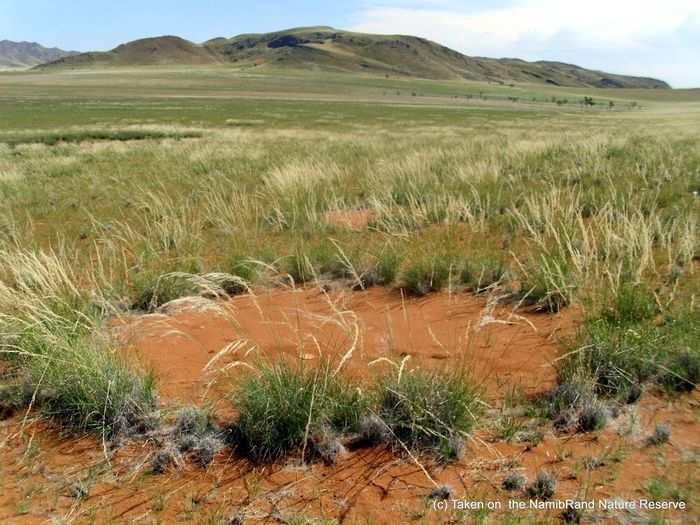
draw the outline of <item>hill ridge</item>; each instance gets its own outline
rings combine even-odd
[[[0,40],[0,67],[9,68],[22,68],[33,67],[45,63],[54,61],[63,57],[78,54],[76,51],[65,51],[56,47],[48,48],[36,42],[30,41],[13,41],[5,39]]]
[[[94,67],[160,65],[201,65],[230,64],[242,67],[288,68],[360,73],[441,80],[453,80],[457,79],[503,83],[523,82],[572,87],[629,88],[670,88],[666,82],[651,78],[612,74],[555,61],[542,61],[530,62],[516,58],[493,58],[468,56],[438,43],[420,37],[408,35],[380,35],[339,30],[329,26],[308,26],[266,33],[244,33],[229,38],[217,37],[198,44],[173,35],[145,38],[125,43],[108,52],[93,52],[65,57],[39,67],[45,68],[66,67]]]

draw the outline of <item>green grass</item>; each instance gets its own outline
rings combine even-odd
[[[366,401],[358,390],[333,373],[329,363],[317,368],[305,369],[284,363],[274,364],[260,363],[256,371],[251,373],[234,387],[231,399],[239,414],[232,428],[232,443],[242,454],[259,461],[270,461],[303,448],[307,440],[319,433],[341,433],[353,429],[366,408]]]
[[[115,131],[98,130],[94,131],[74,131],[33,134],[13,135],[6,136],[0,135],[0,142],[13,146],[24,144],[41,144],[52,146],[62,143],[66,144],[97,141],[128,141],[174,139],[195,138],[201,137],[201,133],[191,132],[165,132],[141,130],[127,130]]]
[[[31,402],[44,415],[73,430],[91,432],[110,438],[116,435],[140,433],[154,424],[152,415],[155,405],[155,384],[151,374],[141,369],[114,346],[102,324],[103,309],[97,305],[97,299],[79,290],[65,261],[54,254],[15,253],[14,260],[5,259],[0,271],[10,276],[11,286],[0,282],[0,306],[4,314],[0,317],[0,355],[14,373],[15,380],[21,387],[23,405]]]
[[[675,318],[668,319],[661,327],[651,323],[630,325],[628,316],[625,324],[620,325],[620,314],[612,314],[606,309],[603,318],[586,322],[581,329],[572,353],[560,363],[559,370],[560,383],[565,384],[583,377],[590,379],[597,394],[624,402],[638,399],[640,386],[650,382],[672,393],[690,391],[700,380],[700,355],[698,347],[697,313],[682,312]],[[640,313],[637,309],[633,309],[634,317]],[[626,309],[629,303],[623,300]]]
[[[377,393],[377,414],[391,431],[391,437],[397,446],[434,454],[444,460],[450,460],[461,456],[464,441],[479,420],[482,412],[478,390],[462,370],[442,373],[422,371],[408,371],[397,377],[379,382]]]

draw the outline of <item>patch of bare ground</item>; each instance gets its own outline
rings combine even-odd
[[[220,371],[240,360],[252,363],[253,353],[274,360],[281,356],[313,362],[324,356],[340,358],[347,355],[346,373],[359,381],[385,372],[389,361],[397,363],[406,358],[409,367],[444,367],[465,366],[485,389],[488,398],[496,399],[515,387],[528,394],[542,393],[552,388],[556,378],[552,362],[558,353],[557,338],[572,333],[575,326],[575,313],[572,309],[553,316],[522,313],[510,306],[499,306],[493,298],[445,292],[414,299],[380,287],[361,292],[327,291],[324,287],[288,290],[264,290],[220,303],[197,300],[181,308],[166,308],[160,313],[127,319],[119,328],[120,337],[157,373],[160,392],[166,399],[183,402],[197,401],[213,380],[221,379]]]

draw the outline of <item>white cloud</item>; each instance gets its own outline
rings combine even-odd
[[[618,56],[623,52],[640,54],[653,43],[673,34],[694,20],[700,20],[700,0],[589,0],[585,2],[565,0],[516,0],[503,7],[473,7],[474,2],[462,1],[448,1],[441,5],[434,1],[402,3],[390,0],[386,3],[368,5],[357,14],[353,29],[367,32],[413,34],[434,40],[472,55],[499,56],[517,56],[523,58],[556,58],[558,50],[561,56],[570,57],[575,50],[581,50],[582,65],[586,65],[584,50],[595,51],[598,56],[608,50]],[[692,67],[698,69],[700,58]],[[625,69],[625,64],[620,64],[618,70]]]

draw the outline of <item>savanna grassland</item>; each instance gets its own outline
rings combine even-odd
[[[0,520],[4,523],[695,523],[700,517],[697,474],[700,449],[700,315],[697,302],[700,280],[700,93],[692,90],[597,90],[437,81],[215,67],[0,73],[0,409],[1,485]],[[675,502],[673,508],[508,510],[506,501],[615,500]],[[453,509],[452,498],[503,502],[503,509]],[[450,511],[434,509],[447,500]]]

